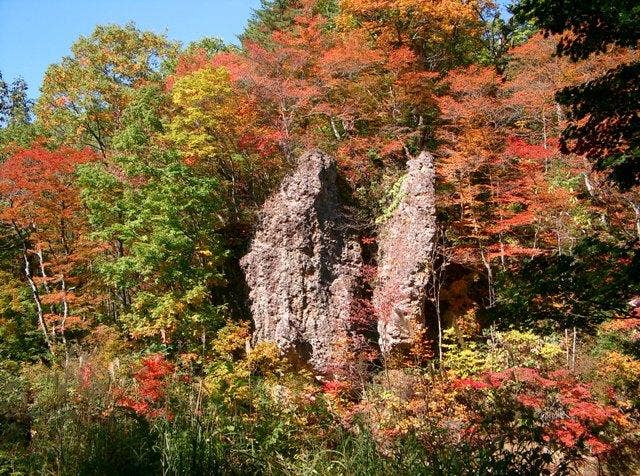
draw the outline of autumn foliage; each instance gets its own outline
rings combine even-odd
[[[46,71],[38,100],[31,102],[23,81],[0,82],[0,474],[500,474],[639,473],[640,421],[640,196],[637,185],[637,11],[625,12],[629,2],[582,2],[570,11],[541,0],[519,0],[518,15],[506,19],[496,3],[483,0],[262,0],[237,46],[209,37],[184,46],[130,24],[100,26],[71,45],[70,53]],[[274,342],[255,342],[240,261],[251,241],[261,208],[304,150],[319,148],[337,158],[341,226],[359,238],[363,264],[358,295],[345,318],[351,331],[334,345],[338,358],[322,375],[302,361],[288,359]],[[376,283],[380,225],[399,204],[407,161],[426,150],[434,156],[437,229],[426,288],[420,298],[426,319],[414,331],[416,345],[395,361],[381,352],[372,295]],[[572,25],[574,11],[583,14],[580,25]],[[544,31],[530,21],[534,12]]]
[[[139,415],[149,418],[156,418],[162,416],[171,420],[172,416],[166,406],[166,401],[168,380],[174,370],[174,365],[166,360],[160,353],[143,358],[140,367],[133,375],[134,380],[136,385],[133,393],[125,394],[125,390],[117,389],[114,393],[122,395],[117,398],[117,403],[121,406],[132,410]]]

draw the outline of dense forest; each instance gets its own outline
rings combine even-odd
[[[425,475],[640,474],[640,5],[634,0],[519,0],[506,12],[489,0],[264,0],[234,46],[210,36],[185,46],[131,24],[97,26],[90,36],[77,38],[68,55],[47,69],[40,92],[31,94],[23,80],[0,77],[0,475],[418,474]],[[269,307],[295,287],[303,294],[285,302]],[[342,275],[323,291],[327,278]]]

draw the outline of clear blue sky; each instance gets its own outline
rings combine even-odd
[[[236,41],[236,35],[241,33],[253,9],[259,5],[259,0],[0,0],[0,71],[8,82],[21,75],[29,85],[31,97],[37,97],[43,75],[48,65],[57,62],[65,55],[69,54],[69,46],[81,35],[89,35],[97,24],[115,23],[122,24],[133,20],[139,28],[168,34],[169,38],[186,43],[207,36],[217,36],[228,42]]]

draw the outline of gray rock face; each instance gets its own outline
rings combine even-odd
[[[252,313],[255,324],[254,342],[265,340],[274,341],[286,355],[303,363],[309,362],[317,371],[325,371],[333,366],[340,343],[347,335],[354,294],[357,288],[362,265],[360,245],[340,225],[340,210],[336,180],[336,164],[332,158],[320,152],[311,152],[302,156],[294,173],[284,180],[280,188],[263,206],[259,225],[249,252],[241,261],[248,285]]]
[[[435,200],[435,176],[433,156],[424,151],[417,158],[407,161],[407,172],[400,189],[400,199],[398,205],[389,218],[382,226],[379,234],[378,281],[373,293],[373,303],[378,315],[378,327],[380,348],[383,353],[400,352],[411,346],[424,324],[425,318],[424,313],[427,288],[430,277],[429,267],[434,245],[436,229]]]

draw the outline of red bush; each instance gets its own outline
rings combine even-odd
[[[167,361],[163,355],[159,354],[155,354],[147,357],[142,360],[142,367],[134,373],[133,377],[137,384],[134,392],[128,395],[120,389],[116,392],[120,395],[118,399],[118,404],[123,407],[131,409],[139,415],[145,416],[149,418],[155,418],[160,416],[164,416],[170,419],[171,416],[166,407],[166,388],[168,384],[167,378],[172,374],[175,368],[173,364]]]

